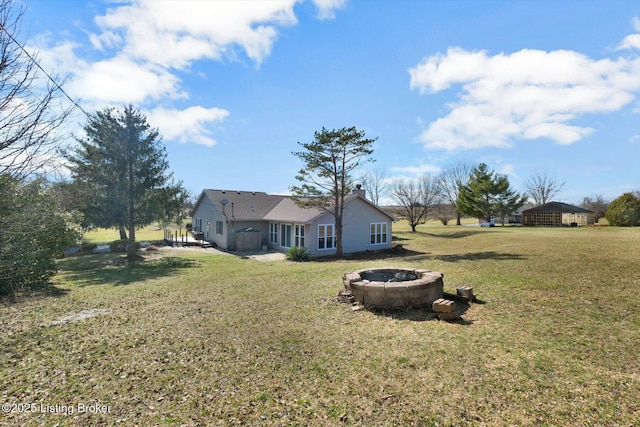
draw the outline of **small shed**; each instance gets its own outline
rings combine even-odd
[[[261,232],[253,228],[249,227],[236,231],[236,250],[242,252],[257,251],[261,249]]]
[[[522,211],[523,225],[534,226],[570,226],[574,227],[590,225],[595,223],[595,215],[593,211],[561,202],[551,202],[526,210]]]

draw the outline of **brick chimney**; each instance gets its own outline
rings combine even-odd
[[[355,188],[352,193],[361,196],[361,197],[366,199],[366,190],[362,188],[362,185],[360,184],[356,184]]]

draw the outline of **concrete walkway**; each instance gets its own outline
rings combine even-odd
[[[251,259],[262,262],[267,262],[284,261],[286,258],[286,254],[279,252],[265,252],[247,253],[237,252],[233,255],[239,256],[243,258]]]
[[[240,257],[246,259],[250,259],[262,262],[269,262],[282,261],[286,259],[286,255],[283,253],[274,251],[244,252],[229,252],[220,250],[216,248],[206,247],[208,248],[202,248],[198,246],[175,247],[165,246],[160,248],[162,250],[189,251],[194,252],[205,253],[213,255],[224,255]]]
[[[230,252],[224,251],[211,247],[202,247],[197,245],[183,246],[168,246],[160,246],[159,249],[163,251],[167,251],[171,250],[176,251],[184,251],[204,253],[215,255],[223,255],[234,256],[264,262],[269,262],[282,261],[286,259],[286,255],[280,252],[272,251],[242,252]],[[106,244],[100,244],[91,253],[110,253],[110,245]],[[69,256],[77,253],[80,247],[78,246],[65,251],[65,255]],[[145,251],[150,244],[149,242],[142,242],[140,250]]]

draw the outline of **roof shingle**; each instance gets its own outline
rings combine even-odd
[[[548,202],[548,203],[529,209],[523,211],[523,213],[563,213],[593,213],[593,211],[576,206],[561,202]]]

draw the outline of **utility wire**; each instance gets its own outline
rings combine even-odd
[[[38,62],[13,36],[1,23],[0,26],[0,30],[4,31],[8,36],[22,51],[47,77],[55,86],[59,90],[63,93],[68,100],[77,108],[84,113],[87,117],[91,117],[76,101],[69,96],[66,92],[53,78]]]

